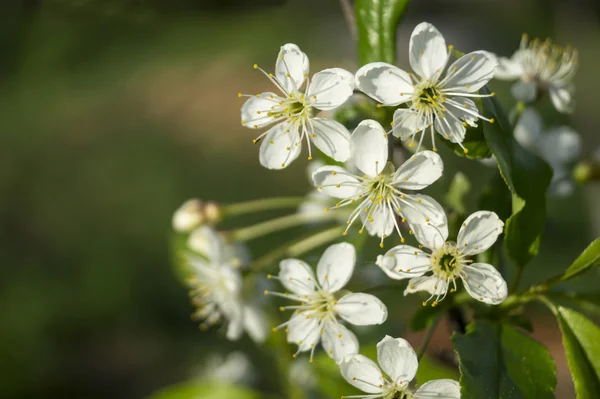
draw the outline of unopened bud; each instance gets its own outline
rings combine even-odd
[[[203,207],[201,201],[197,199],[190,199],[180,206],[175,212],[172,219],[172,225],[174,230],[178,232],[190,232],[204,222],[205,218],[203,214]]]
[[[207,222],[210,223],[214,223],[218,222],[221,218],[222,215],[221,208],[217,203],[213,202],[208,202],[204,204],[203,211],[203,215]]]

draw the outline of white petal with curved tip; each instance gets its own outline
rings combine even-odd
[[[410,76],[404,71],[399,68],[389,64],[381,62],[376,62],[365,65],[356,72],[356,86],[363,92],[377,101],[387,106],[396,106],[410,100],[414,92],[414,88]]]
[[[356,251],[353,245],[348,243],[338,243],[328,247],[321,257],[317,266],[317,276],[320,286],[330,293],[335,292],[344,287],[350,279],[353,273],[356,260]]]
[[[430,224],[409,224],[417,241],[425,247],[431,249],[436,249],[441,247],[447,239],[448,235],[448,224],[446,219],[444,222],[436,225]],[[444,209],[440,209],[442,213]]]
[[[331,110],[345,103],[353,93],[354,85],[353,74],[340,68],[332,68],[321,71],[315,74],[310,82],[306,95],[310,104],[320,110]]]
[[[263,343],[266,339],[268,334],[267,321],[266,316],[262,310],[256,306],[248,305],[244,307],[244,328],[252,340],[257,343]]]
[[[357,353],[359,348],[359,343],[354,333],[341,324],[333,321],[327,321],[323,327],[322,342],[323,348],[332,359],[338,364],[345,356]]]
[[[399,245],[387,251],[385,255],[379,255],[377,259],[376,263],[390,278],[398,280],[419,277],[431,269],[431,265],[430,256],[419,249],[406,245]]]
[[[380,386],[384,380],[382,373],[377,364],[370,359],[360,354],[353,354],[343,358],[342,362],[340,364],[340,370],[342,375],[347,382],[363,392],[376,394],[382,392],[382,388]]]
[[[448,100],[445,104],[451,109],[451,111],[458,119],[466,121],[471,127],[476,127],[477,125],[478,116],[479,112],[475,104],[471,99],[463,97],[453,97],[452,102],[457,104],[451,104]]]
[[[519,53],[517,52],[512,58],[500,57],[496,57],[498,65],[494,73],[494,78],[501,80],[514,80],[518,78],[523,75],[524,71],[521,63],[519,59]]]
[[[255,129],[264,127],[276,121],[276,119],[267,114],[272,111],[272,107],[277,106],[283,99],[274,93],[266,92],[268,93],[262,93],[257,97],[255,96],[248,98],[241,108],[241,120],[243,125],[249,128]]]
[[[462,254],[473,255],[478,254],[483,252],[492,246],[496,241],[499,235],[502,233],[504,224],[494,212],[486,211],[477,211],[469,216],[460,228],[457,239],[457,245]]]
[[[276,78],[288,93],[298,90],[303,84],[309,71],[309,60],[305,53],[302,52],[297,45],[289,43],[281,47],[276,63],[275,72]]]
[[[537,88],[536,84],[532,82],[528,82],[518,81],[511,87],[511,91],[514,97],[518,100],[523,101],[527,103],[532,102],[537,98]]]
[[[494,75],[497,64],[496,60],[488,53],[484,51],[476,51],[467,54],[455,61],[448,69],[448,73],[447,77],[444,81],[444,90],[455,92],[463,92],[468,93],[477,91],[491,80]]]
[[[442,176],[443,168],[443,162],[440,156],[436,153],[432,151],[422,151],[410,157],[395,173],[393,185],[401,189],[416,190],[420,190],[428,186],[437,180]]]
[[[388,141],[386,133],[380,124],[373,120],[363,120],[355,129],[351,135],[352,161],[359,170],[368,175],[373,177],[378,175],[386,165],[388,157]]]
[[[315,289],[315,282],[316,280],[313,272],[310,266],[302,260],[296,259],[285,259],[280,262],[280,271],[278,276],[283,286],[289,291],[298,295],[305,295],[314,293]]]
[[[346,295],[340,299],[334,307],[334,311],[344,320],[354,325],[375,325],[382,324],[387,318],[388,313],[386,307],[379,299],[372,295],[361,293],[355,293]]]
[[[312,142],[326,155],[339,162],[346,162],[350,156],[350,134],[344,125],[334,120],[323,118],[312,118],[310,121],[309,126],[314,129],[315,136],[311,138]]]
[[[468,293],[475,299],[488,304],[496,305],[501,303],[507,298],[507,286],[506,282],[502,276],[494,266],[484,263],[474,263],[463,268],[467,278],[463,280],[463,284]]]
[[[411,35],[409,49],[409,59],[412,69],[423,78],[430,79],[435,76],[439,76],[446,64],[448,56],[445,40],[438,30],[431,24],[424,22],[416,26]]]
[[[466,133],[466,128],[458,118],[459,117],[451,113],[455,110],[447,107],[447,111],[443,113],[444,117],[443,118],[438,116],[435,119],[434,125],[436,131],[440,134],[446,139],[454,143],[459,143],[463,141]]]
[[[460,385],[458,381],[447,379],[440,379],[438,380],[434,380],[424,383],[414,394],[414,399],[429,399],[433,398],[446,399],[461,399],[460,389]]]
[[[523,146],[529,149],[535,149],[542,133],[543,127],[543,122],[541,117],[537,111],[534,108],[530,107],[523,110],[523,111],[518,119],[513,132],[515,139]]]
[[[295,313],[290,320],[287,329],[287,342],[297,344],[300,352],[306,351],[312,349],[312,345],[317,345],[321,338],[319,321],[313,317],[306,317],[311,312],[306,312],[302,313]]]
[[[394,338],[387,336],[377,344],[378,363],[386,374],[396,383],[409,382],[413,380],[416,375],[418,367],[418,361],[416,353],[410,344],[405,340],[401,338]]]
[[[269,169],[282,169],[286,167],[297,158],[301,151],[301,145],[300,138],[297,131],[297,127],[290,127],[288,132],[288,128],[289,124],[284,122],[273,127],[268,131],[261,144],[259,154],[260,164]]]
[[[430,294],[441,295],[447,291],[447,281],[440,279],[434,275],[429,276],[423,276],[415,278],[409,280],[408,285],[404,292],[405,296],[410,293],[416,293],[414,292],[424,291]]]
[[[207,259],[209,263],[219,263],[224,260],[226,246],[222,236],[220,236],[214,228],[207,226],[201,226],[193,231],[188,238],[187,244],[189,248],[198,253]]]
[[[425,224],[430,223],[437,226],[442,224],[447,223],[447,218],[440,204],[430,196],[419,194],[410,195],[406,194],[400,201],[402,214],[410,224]]]
[[[381,237],[390,235],[393,231],[395,227],[394,222],[395,215],[386,205],[378,205],[374,210],[367,212],[362,209],[360,216],[369,234],[373,236]]]
[[[406,109],[398,108],[394,114],[394,123],[392,133],[394,136],[403,140],[407,139],[420,131],[428,127],[428,122],[426,118],[418,112],[410,109]]]
[[[219,302],[219,307],[228,322],[227,327],[226,335],[227,339],[234,341],[240,339],[243,333],[243,308],[242,304],[238,300],[230,298],[230,299],[223,301]]]
[[[328,165],[318,168],[312,175],[313,182],[319,191],[336,198],[352,198],[360,193],[361,187],[359,179],[349,174],[344,168],[333,165]]]
[[[575,106],[575,102],[571,90],[566,88],[551,88],[549,92],[551,100],[554,106],[559,112],[564,113],[572,113]]]

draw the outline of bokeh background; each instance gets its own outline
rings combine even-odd
[[[337,1],[309,0],[22,0],[4,0],[0,6],[0,306],[0,397],[17,399],[108,398],[121,399],[142,398],[163,387],[200,376],[214,365],[213,353],[247,352],[256,372],[254,384],[273,397],[282,397],[274,355],[258,351],[248,339],[230,344],[216,331],[201,333],[189,317],[192,310],[186,292],[171,269],[168,241],[171,213],[189,197],[231,202],[278,195],[302,195],[310,190],[303,159],[281,172],[270,172],[259,166],[253,132],[240,127],[238,91],[252,93],[270,90],[270,83],[251,67],[255,62],[271,70],[280,44],[295,42],[310,56],[312,73],[332,65],[357,70],[354,44]],[[600,7],[594,0],[424,0],[412,2],[398,33],[399,66],[407,67],[408,40],[414,25],[424,20],[434,23],[459,50],[468,51],[482,48],[508,56],[517,48],[522,32],[578,47],[581,66],[576,80],[578,107],[570,119],[559,116],[546,106],[547,124],[571,123],[584,137],[583,157],[589,157],[600,144],[598,107],[600,48]],[[549,199],[549,219],[540,257],[526,270],[526,281],[535,281],[560,271],[600,232],[600,187],[594,183],[578,187],[572,197]],[[558,366],[558,398],[574,398],[556,323],[541,310],[534,313],[535,336],[551,349]],[[492,172],[446,153],[447,170],[462,169],[477,186]],[[440,327],[430,350],[433,355],[449,348],[447,327]],[[396,330],[417,345],[421,337],[407,332],[404,322],[410,311],[398,312]],[[493,84],[505,105],[510,106],[509,84]],[[598,273],[576,283],[593,292],[597,289]],[[275,244],[267,239],[252,248],[259,252]],[[439,183],[440,194],[449,186],[449,176]]]

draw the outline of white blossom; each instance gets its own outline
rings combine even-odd
[[[410,139],[409,146],[414,146],[414,137],[417,133],[422,132],[417,149],[421,146],[427,128],[430,128],[433,150],[436,151],[435,136],[436,131],[446,139],[461,146],[466,133],[466,125],[477,126],[477,120],[495,121],[481,115],[471,98],[489,96],[475,93],[493,77],[497,63],[492,55],[484,51],[477,51],[466,54],[449,66],[446,75],[442,78],[451,54],[442,35],[433,25],[424,22],[416,26],[410,38],[409,61],[414,73],[407,72],[395,66],[381,62],[370,63],[362,67],[356,74],[356,86],[362,91],[385,106],[396,106],[407,103],[408,108],[398,108],[394,114],[391,133],[404,140]]]
[[[238,340],[245,330],[255,342],[263,342],[266,337],[266,319],[261,310],[257,307],[246,302],[242,296],[242,278],[239,268],[240,261],[239,252],[232,246],[226,244],[221,236],[212,227],[204,226],[194,231],[189,237],[188,245],[194,252],[185,253],[185,257],[193,274],[185,280],[190,288],[190,296],[192,304],[197,308],[192,317],[197,321],[201,321],[200,328],[204,330],[214,325],[221,323],[225,324],[227,338],[231,340]]]
[[[352,354],[345,357],[340,365],[341,374],[347,382],[365,393],[364,395],[343,396],[342,399],[373,399],[377,398],[390,399],[428,399],[432,398],[445,399],[460,399],[460,386],[457,381],[448,379],[440,379],[427,382],[416,390],[411,383],[415,377],[418,369],[418,359],[416,353],[408,342],[401,338],[394,338],[387,336],[377,344],[377,356],[379,365],[365,356],[358,354]]]
[[[265,291],[265,294],[274,295],[298,302],[298,305],[281,307],[280,310],[294,310],[291,320],[273,329],[285,328],[287,335],[287,341],[298,345],[298,349],[294,357],[301,352],[310,351],[310,362],[312,360],[316,346],[320,343],[328,355],[338,363],[346,354],[357,353],[359,346],[357,338],[341,321],[360,326],[382,324],[387,318],[387,308],[379,299],[372,295],[361,293],[350,293],[338,298],[337,294],[348,282],[353,274],[356,258],[355,248],[350,243],[338,243],[330,246],[322,255],[316,269],[316,275],[308,264],[298,259],[286,259],[281,262],[279,275],[268,277],[279,280],[288,292],[282,293]]]
[[[259,156],[262,165],[270,169],[281,169],[289,165],[301,152],[302,142],[306,141],[308,148],[308,160],[312,159],[311,144],[319,148],[323,153],[337,161],[346,161],[350,154],[348,138],[350,132],[341,124],[333,120],[314,116],[317,112],[331,110],[341,105],[352,95],[354,87],[354,78],[351,73],[340,68],[331,68],[318,72],[309,80],[309,59],[294,43],[282,46],[277,59],[274,74],[266,72],[255,63],[254,68],[261,71],[276,87],[280,94],[269,92],[253,95],[238,94],[239,97],[245,96],[249,97],[241,109],[241,124],[249,128],[258,129],[272,125],[269,129],[254,140],[255,143],[262,141]]]
[[[516,99],[526,102],[533,102],[543,93],[548,93],[555,108],[562,113],[569,113],[573,111],[575,104],[573,97],[574,87],[572,83],[578,68],[578,51],[568,46],[564,48],[553,43],[548,39],[544,41],[536,39],[530,42],[528,36],[523,34],[520,47],[511,58],[498,57],[499,64],[494,77],[501,80],[520,80],[512,86],[512,93]]]
[[[441,232],[436,235],[430,235],[428,241],[421,241],[424,247],[430,249],[431,253],[407,245],[400,245],[391,249],[384,255],[379,255],[376,263],[390,278],[400,280],[410,278],[404,294],[425,291],[432,295],[423,303],[424,307],[432,300],[432,306],[436,306],[450,292],[457,291],[456,279],[460,279],[468,293],[475,299],[488,304],[498,304],[504,301],[507,295],[507,285],[502,276],[493,265],[485,263],[473,263],[471,257],[485,251],[493,245],[503,230],[503,223],[494,212],[479,211],[470,215],[461,226],[456,242],[447,241],[447,232]]]
[[[558,196],[568,196],[574,191],[575,184],[571,176],[571,168],[581,153],[581,137],[575,130],[567,126],[561,126],[545,130],[542,119],[536,109],[529,107],[522,112],[514,128],[514,137],[523,146],[531,151],[540,155],[553,169],[553,175],[550,187],[550,192]]]
[[[202,204],[200,200],[196,199],[190,199],[183,203],[174,213],[172,219],[172,226],[175,231],[180,232],[189,232],[202,224],[205,220],[202,210]]]
[[[345,234],[356,219],[360,217],[362,221],[361,234],[365,227],[370,234],[380,237],[382,248],[384,239],[395,230],[403,241],[396,215],[404,222],[408,223],[417,238],[429,234],[434,234],[430,225],[447,232],[447,218],[440,204],[432,198],[426,195],[408,193],[421,190],[433,183],[443,174],[443,163],[439,155],[431,151],[423,151],[414,155],[395,171],[393,165],[388,162],[388,145],[387,134],[378,122],[371,120],[365,120],[358,125],[350,137],[353,150],[351,161],[364,175],[356,175],[339,166],[322,166],[313,173],[313,184],[321,191],[332,197],[341,199],[334,208],[358,204],[349,217]]]

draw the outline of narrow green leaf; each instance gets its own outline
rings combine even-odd
[[[563,334],[563,341],[577,396],[577,399],[597,399],[600,392],[600,328],[584,316],[579,313],[567,308],[558,307],[557,314],[560,327]]]
[[[484,123],[483,129],[486,140],[497,161],[501,175],[513,195],[513,210],[512,215],[505,223],[505,245],[509,256],[516,263],[519,268],[523,268],[538,253],[540,240],[545,226],[545,215],[546,211],[545,194],[553,173],[549,166],[540,158],[524,149],[513,137],[511,127],[507,117],[494,97],[482,98],[483,107],[486,114],[495,119],[495,123]],[[484,88],[482,92],[489,92]]]
[[[248,389],[231,385],[227,385],[219,383],[184,383],[163,389],[152,395],[147,399],[221,399],[225,398],[246,399],[258,399],[262,396]]]
[[[571,265],[565,272],[562,277],[562,280],[565,281],[573,278],[588,270],[594,266],[600,265],[600,238],[598,238],[592,242]]]
[[[554,390],[556,383],[556,371],[554,363],[547,349],[537,341],[515,330],[510,325],[500,325],[484,320],[478,320],[468,325],[466,334],[453,336],[454,347],[458,354],[460,362],[461,380],[461,399],[547,399],[554,398]]]
[[[356,22],[358,34],[358,49],[359,59],[362,65],[372,62],[376,62],[381,61],[394,64],[396,60],[396,32],[397,26],[408,5],[409,0],[356,0],[355,4]]]

